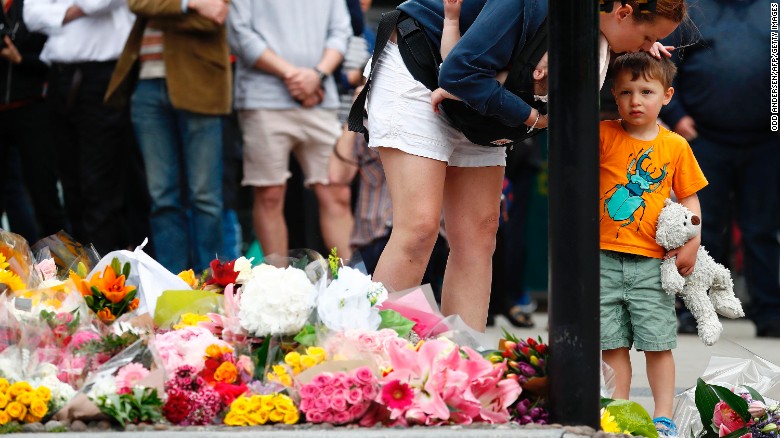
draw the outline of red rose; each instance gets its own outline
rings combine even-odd
[[[236,385],[219,382],[213,387],[219,394],[224,404],[229,406],[235,399],[244,394],[247,390],[246,384]]]
[[[183,392],[176,390],[168,392],[168,398],[166,402],[163,406],[163,414],[172,424],[178,424],[182,422],[186,419],[193,407],[189,397]]]
[[[223,263],[217,259],[213,259],[210,264],[211,272],[211,278],[206,283],[207,285],[214,284],[224,287],[235,282],[239,272],[234,271],[234,266],[235,260]]]

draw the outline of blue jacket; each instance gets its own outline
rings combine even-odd
[[[779,136],[770,130],[770,2],[763,0],[700,0],[688,10],[695,26],[683,24],[663,42],[683,48],[673,52],[673,60],[679,69],[674,83],[675,93],[671,102],[661,111],[661,118],[673,128],[683,116],[688,115],[694,119],[699,135],[712,141],[734,144],[747,144]]]
[[[439,77],[439,86],[455,95],[482,114],[496,117],[508,126],[521,126],[530,115],[531,107],[521,99],[504,88],[495,78],[496,72],[508,68],[511,56],[518,42],[523,43],[538,30],[547,13],[547,0],[470,0],[463,3],[460,17],[461,39],[442,64]],[[434,43],[436,48],[440,47],[443,22],[443,4],[441,0],[408,0],[398,7],[414,18],[425,28],[428,38]]]

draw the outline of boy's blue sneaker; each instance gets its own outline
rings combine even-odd
[[[653,419],[653,422],[658,432],[659,438],[675,438],[679,436],[678,430],[676,424],[670,418],[666,417],[658,417]]]

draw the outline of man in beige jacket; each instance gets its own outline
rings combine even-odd
[[[128,0],[129,9],[138,16],[116,67],[106,95],[107,104],[123,105],[129,102],[133,124],[143,154],[152,204],[150,221],[157,260],[174,273],[193,267],[197,270],[205,269],[222,248],[222,116],[228,114],[231,108],[231,80],[229,54],[224,23],[229,6],[222,0]]]

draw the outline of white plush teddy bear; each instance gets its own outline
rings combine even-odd
[[[679,294],[697,322],[698,334],[704,344],[713,345],[718,339],[722,331],[722,326],[715,312],[729,318],[737,318],[745,315],[738,297],[734,296],[733,285],[729,270],[714,260],[702,246],[700,246],[693,272],[687,277],[683,277],[678,273],[675,256],[663,261],[661,267],[661,284],[668,294]],[[679,247],[698,234],[701,227],[701,220],[683,205],[667,199],[658,219],[656,234],[656,242],[668,251]]]

